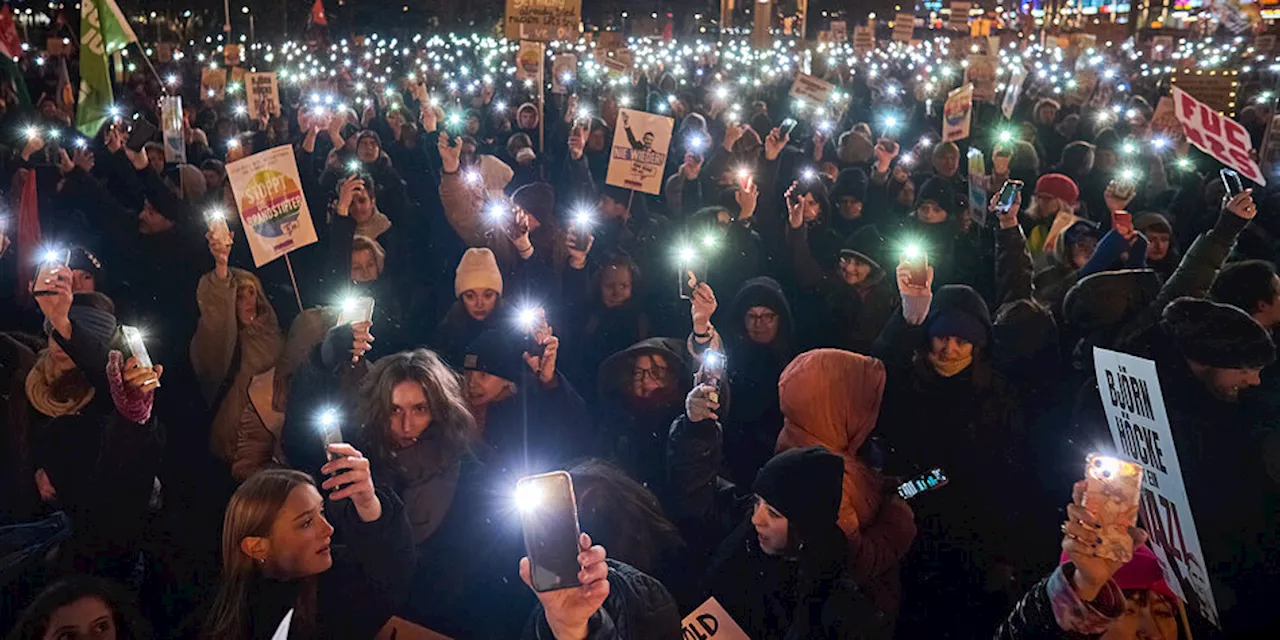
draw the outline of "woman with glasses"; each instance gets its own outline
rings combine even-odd
[[[650,338],[612,355],[602,363],[599,374],[600,404],[597,413],[601,442],[600,452],[613,460],[630,476],[661,495],[660,481],[664,476],[663,459],[670,425],[684,410],[683,402],[693,380],[687,348],[675,338]]]

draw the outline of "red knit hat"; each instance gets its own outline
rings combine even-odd
[[[1041,176],[1035,186],[1034,194],[1043,194],[1057,198],[1072,206],[1077,204],[1079,196],[1079,188],[1071,178],[1062,174],[1054,173]]]
[[[1144,544],[1133,548],[1133,557],[1114,574],[1113,580],[1120,590],[1145,590],[1154,591],[1163,595],[1174,601],[1180,600],[1174,593],[1165,580],[1164,574],[1157,556],[1150,547]],[[1060,563],[1065,563],[1070,560],[1065,550],[1060,557]]]

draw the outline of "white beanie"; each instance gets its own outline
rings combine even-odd
[[[455,285],[455,297],[461,297],[462,293],[468,290],[478,290],[491,289],[501,295],[503,291],[503,280],[493,252],[487,248],[470,248],[464,254],[456,270]]]
[[[479,169],[485,190],[491,199],[500,199],[504,197],[504,189],[514,176],[514,170],[501,160],[491,155],[480,155],[478,161]]]

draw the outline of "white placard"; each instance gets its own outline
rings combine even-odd
[[[657,195],[661,191],[666,160],[674,123],[672,118],[629,109],[620,108],[607,173],[606,184]]]

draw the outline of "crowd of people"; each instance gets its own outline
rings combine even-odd
[[[1275,637],[1280,620],[1268,597],[1279,587],[1280,389],[1273,332],[1280,324],[1274,189],[1225,194],[1215,160],[1151,126],[1164,86],[1145,82],[1120,50],[1095,53],[1120,69],[1127,94],[1066,104],[1033,75],[1007,119],[995,104],[976,103],[969,138],[943,143],[940,101],[906,89],[916,68],[902,60],[878,67],[889,82],[839,64],[816,72],[846,95],[821,117],[789,97],[794,67],[738,83],[735,57],[701,54],[681,66],[647,68],[579,92],[539,94],[531,84],[485,80],[468,92],[439,76],[389,78],[370,94],[348,68],[322,88],[281,81],[281,113],[249,121],[234,102],[201,96],[195,56],[159,71],[179,78],[168,87],[144,70],[125,83],[118,116],[78,143],[70,112],[46,97],[31,112],[9,103],[4,164],[12,213],[0,219],[0,362],[5,387],[0,445],[0,625],[14,638],[271,638],[284,625],[290,638],[394,637],[420,627],[453,638],[680,638],[683,617],[713,597],[750,638],[1124,638]],[[1132,529],[1128,563],[1100,556],[1099,515],[1086,508],[1085,455],[1115,451],[1095,383],[1094,346],[1155,360],[1178,455],[1222,626],[1212,626],[1171,589],[1142,529]],[[291,146],[318,241],[256,268],[226,165],[280,145]],[[570,473],[580,526],[578,587],[536,592],[514,497],[517,479],[560,469]],[[660,193],[627,190],[606,180],[622,106],[674,118]],[[134,122],[159,123],[161,92],[184,94],[185,163],[167,162],[160,135],[135,145]],[[452,42],[451,71],[494,58],[491,47]],[[1257,103],[1237,116],[1260,148],[1270,109]],[[899,485],[929,474],[946,480],[916,494]],[[1004,207],[995,200],[1007,183],[1022,188]],[[360,298],[373,298],[371,313],[351,319]],[[352,44],[356,69],[374,59]],[[145,353],[122,329],[140,327]],[[1026,56],[1063,57],[1031,45]]]

